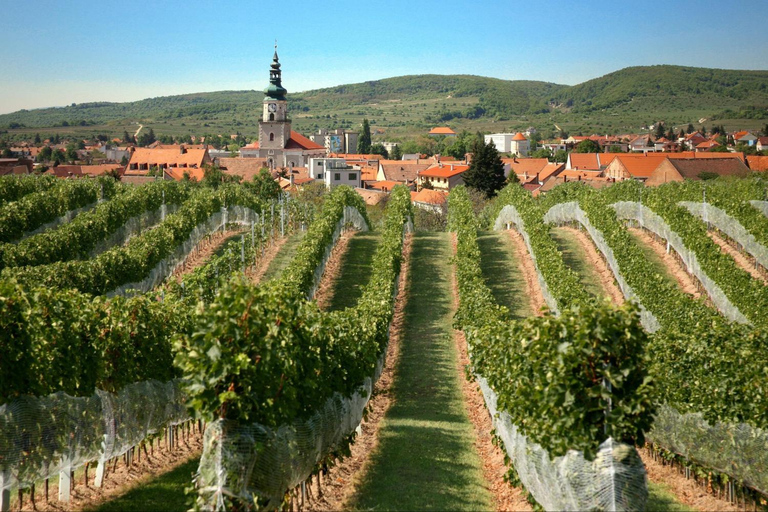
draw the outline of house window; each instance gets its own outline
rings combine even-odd
[[[349,173],[348,175],[348,179],[351,181],[356,181],[356,174],[354,173]]]
[[[323,173],[318,173],[317,178],[318,179],[323,179]]]
[[[274,133],[270,133],[269,139],[270,141],[274,141]]]
[[[334,179],[335,181],[339,181],[341,180],[340,175],[340,173],[334,173]]]

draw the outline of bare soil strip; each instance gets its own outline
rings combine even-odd
[[[535,267],[523,238],[516,230],[507,230],[506,232],[513,244],[515,251],[515,256],[521,272],[525,278],[527,295],[529,297],[531,310],[538,316],[541,316],[543,309],[547,307],[543,295],[538,279]]]
[[[723,237],[713,231],[709,231],[708,235],[721,249],[725,253],[732,257],[738,266],[750,274],[754,279],[758,279],[764,284],[768,284],[768,275],[765,270],[756,268],[753,262],[743,253],[736,248]]]
[[[131,466],[126,466],[122,457],[119,458],[115,472],[110,464],[101,489],[94,486],[96,467],[93,463],[89,469],[87,487],[84,482],[84,474],[78,472],[74,481],[75,484],[68,503],[58,502],[58,478],[49,481],[49,501],[45,503],[43,486],[39,485],[36,490],[35,505],[37,511],[74,511],[93,508],[104,502],[114,499],[162,474],[169,472],[192,458],[199,457],[202,451],[202,434],[196,431],[189,434],[189,439],[180,435],[180,443],[171,451],[166,449],[163,440],[156,440],[154,448],[148,459],[142,451],[140,461],[136,455]],[[24,492],[23,510],[33,510],[28,490]],[[17,502],[13,508],[19,511]]]
[[[342,264],[349,245],[350,240],[357,231],[345,231],[339,237],[326,264],[324,271],[317,290],[315,294],[314,299],[320,309],[324,311],[328,310],[332,302],[335,288],[335,284],[342,271]]]
[[[260,283],[270,264],[275,257],[288,240],[288,236],[283,236],[285,237],[274,238],[271,245],[266,248],[262,256],[258,260],[254,266],[249,267],[246,271],[246,275],[253,284],[258,284]]]
[[[365,415],[360,426],[361,430],[351,447],[351,455],[334,465],[326,475],[313,477],[310,487],[310,498],[303,507],[307,512],[345,509],[348,499],[353,495],[360,476],[364,473],[369,461],[369,456],[378,446],[380,423],[393,401],[393,396],[390,391],[399,355],[407,293],[407,288],[412,235],[408,233],[403,248],[403,259],[399,281],[399,293],[395,302],[393,318],[384,369],[376,384]]]
[[[197,268],[204,265],[207,261],[229,238],[243,232],[240,230],[232,230],[230,231],[219,231],[207,237],[191,252],[182,265],[179,266],[173,273],[172,278],[180,283],[184,275],[188,274]]]
[[[698,288],[696,278],[688,274],[682,263],[671,253],[667,253],[664,243],[659,241],[644,229],[634,228],[628,228],[628,231],[643,243],[652,248],[662,261],[669,271],[677,281],[682,291],[691,295],[698,300],[702,295]]]
[[[625,302],[625,297],[616,283],[613,273],[587,233],[582,230],[563,225],[560,229],[570,232],[582,247],[586,255],[587,263],[593,267],[606,294],[614,304],[621,305]]]
[[[645,448],[637,450],[645,465],[649,480],[668,486],[671,492],[679,502],[702,511],[737,511],[741,509],[725,500],[717,498],[701,485],[697,483],[692,479],[688,479],[672,465],[664,465],[659,461],[655,461]]]
[[[508,470],[504,460],[504,453],[502,448],[494,445],[492,436],[493,424],[492,419],[486,407],[482,393],[476,381],[461,377],[462,389],[468,415],[474,427],[476,439],[474,445],[482,461],[483,473],[494,502],[495,510],[500,511],[531,511],[532,507],[525,497],[525,492],[520,488],[514,487],[503,479]],[[458,370],[464,377],[466,370],[470,364],[465,336],[462,331],[454,330],[454,338],[458,353]],[[454,308],[458,308],[459,300],[455,268],[452,277],[452,288],[454,304]],[[455,233],[452,238],[453,251],[455,256],[457,243]],[[520,255],[518,249],[518,261],[523,261],[527,254]],[[515,231],[523,247],[525,249],[522,237]],[[538,285],[534,270],[534,279]],[[529,259],[530,266],[533,267],[532,263]],[[539,307],[533,311],[540,311]]]

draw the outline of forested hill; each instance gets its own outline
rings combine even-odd
[[[288,82],[290,108],[295,130],[310,131],[319,128],[350,128],[358,126],[364,116],[385,133],[403,134],[439,123],[462,129],[499,129],[498,121],[508,121],[508,127],[545,125],[551,128],[554,122],[572,129],[597,130],[604,132],[633,129],[634,125],[661,120],[671,123],[687,123],[702,117],[713,119],[763,119],[768,117],[768,71],[722,70],[673,66],[649,66],[628,68],[573,86],[533,81],[512,81],[468,75],[420,75],[397,77],[292,94]],[[261,113],[262,93],[257,91],[223,91],[153,98],[129,103],[86,103],[57,108],[26,110],[0,116],[0,128],[20,133],[42,128],[73,127],[107,127],[109,131],[121,130],[133,123],[147,124],[174,133],[253,132]]]

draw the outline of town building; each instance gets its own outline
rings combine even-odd
[[[357,132],[352,132],[341,129],[331,130],[321,129],[315,134],[310,135],[310,140],[324,147],[328,153],[343,153],[348,154],[357,152],[358,139],[359,135]]]
[[[430,136],[436,136],[455,137],[456,135],[455,131],[448,127],[436,127],[432,128],[428,134]]]
[[[530,151],[530,143],[528,140],[522,133],[518,132],[519,133],[498,133],[486,135],[484,137],[484,141],[486,145],[493,142],[497,150],[501,153],[507,153],[514,154],[521,157],[526,157]]]
[[[311,158],[309,168],[309,177],[313,179],[320,180],[326,184],[327,188],[331,188],[340,185],[347,185],[357,188],[361,187],[361,167],[348,164],[346,160],[342,158]]]
[[[462,176],[470,167],[462,161],[455,163],[438,163],[418,173],[417,180],[417,184],[421,189],[425,186],[431,187],[435,190],[449,191],[459,185],[465,184]]]

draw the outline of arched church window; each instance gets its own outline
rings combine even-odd
[[[270,139],[270,141],[274,141],[274,133],[270,133],[269,141]]]
[[[269,118],[270,121],[274,121],[275,120],[275,116],[274,113],[270,113]]]

